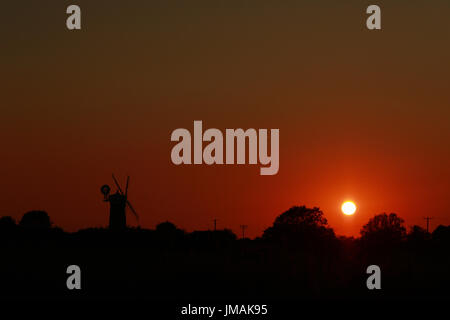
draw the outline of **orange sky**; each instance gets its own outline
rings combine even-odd
[[[365,4],[355,0],[341,4],[325,1],[225,1],[198,0],[187,3],[159,1],[101,2],[76,1],[82,8],[82,31],[72,32],[65,30],[65,9],[68,3],[16,1],[2,9],[0,34],[2,41],[1,60],[0,133],[2,138],[0,214],[20,218],[26,210],[45,209],[56,224],[69,231],[92,226],[106,226],[108,219],[108,209],[99,191],[100,185],[111,182],[112,171],[124,182],[127,174],[131,175],[130,199],[141,216],[141,226],[150,228],[167,219],[187,230],[213,228],[213,218],[219,219],[218,228],[227,227],[238,233],[240,223],[249,225],[248,235],[257,236],[272,223],[275,217],[293,205],[319,206],[338,234],[357,235],[362,225],[376,213],[397,212],[407,223],[425,225],[424,216],[435,216],[431,226],[450,223],[450,63],[450,22],[448,15],[450,4],[446,1],[419,3],[377,1],[382,9],[382,31],[372,32],[365,29]],[[174,166],[170,160],[170,133],[177,128],[193,129],[193,120],[202,120],[204,128],[280,128],[280,170],[276,176],[259,176],[259,166]],[[359,207],[354,217],[345,217],[340,212],[341,202],[353,199]]]

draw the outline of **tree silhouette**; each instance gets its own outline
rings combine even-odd
[[[376,245],[383,244],[388,244],[397,243],[404,239],[406,234],[406,229],[404,226],[404,221],[402,218],[398,217],[396,213],[391,213],[389,214],[383,213],[375,216],[365,225],[363,227],[360,232],[362,241],[367,243]]]
[[[272,226],[265,230],[262,237],[264,239],[274,241],[281,241],[288,244],[299,245],[303,245],[307,243],[316,245],[320,245],[321,242],[335,239],[335,235],[333,229],[329,228],[327,220],[323,217],[323,213],[318,207],[308,208],[305,206],[294,206],[276,218]]]
[[[428,239],[429,237],[429,235],[425,229],[419,226],[415,225],[410,228],[410,231],[407,236],[408,241],[415,243],[421,242]]]
[[[52,224],[48,215],[47,212],[43,211],[39,211],[35,210],[36,211],[30,211],[24,214],[19,224],[22,227],[30,229],[48,229],[50,228]]]
[[[184,231],[180,229],[179,229],[172,223],[168,221],[160,223],[156,226],[156,235],[158,240],[162,243],[166,245],[173,245],[177,242],[182,242],[184,235]]]
[[[7,233],[11,232],[15,230],[17,226],[13,218],[9,216],[5,216],[0,218],[0,233]]]
[[[156,230],[157,232],[166,233],[175,232],[177,229],[177,227],[172,223],[168,221],[160,223],[156,226]]]
[[[433,231],[432,236],[433,240],[434,240],[438,242],[450,244],[450,226],[446,226],[440,225]]]

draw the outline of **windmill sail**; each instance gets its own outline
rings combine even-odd
[[[139,221],[139,217],[137,213],[129,201],[128,202],[128,199],[126,203],[129,208],[135,216],[137,220],[138,221]]]
[[[119,190],[119,191],[122,195],[124,194],[117,180],[114,175],[113,173],[112,176],[112,177],[115,183]]]
[[[127,176],[127,179],[125,191],[125,197],[127,197],[129,182],[130,178],[131,177]]]
[[[139,225],[139,217],[136,211],[128,200],[128,190],[130,177],[128,175],[125,188],[125,194],[114,174],[112,174],[113,180],[118,189],[117,193],[109,195],[110,188],[106,185],[102,186],[101,190],[105,197],[104,201],[108,201],[110,204],[110,229],[119,230],[126,229],[126,208],[128,207],[135,217]]]

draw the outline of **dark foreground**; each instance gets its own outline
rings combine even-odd
[[[387,246],[378,245],[374,247],[366,246],[357,240],[340,238],[332,241],[296,244],[261,240],[236,240],[234,235],[227,231],[206,231],[187,234],[178,229],[158,230],[131,229],[121,232],[98,229],[84,230],[73,234],[65,233],[58,229],[40,230],[17,229],[13,232],[1,234],[0,295],[2,299],[112,299],[140,299],[165,302],[216,301],[286,301],[300,299],[304,300],[389,299],[449,299],[450,271],[450,243],[447,238],[435,239],[410,240]],[[368,290],[366,268],[373,263],[381,267],[382,290]],[[81,290],[69,290],[66,285],[68,275],[66,271],[69,265],[78,265],[81,270]]]

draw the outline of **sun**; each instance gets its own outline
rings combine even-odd
[[[346,215],[353,215],[355,212],[357,208],[354,202],[350,201],[347,201],[343,203],[341,207],[342,212]]]

